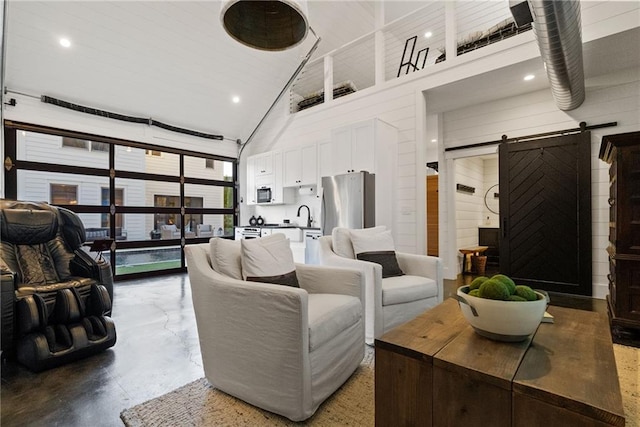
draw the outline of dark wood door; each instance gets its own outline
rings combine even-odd
[[[427,255],[434,256],[439,256],[439,216],[438,179],[438,175],[430,175],[426,177],[426,189],[427,235]]]
[[[501,233],[500,269],[518,283],[549,291],[585,295],[592,295],[591,236],[591,177],[590,132],[577,134],[524,142],[501,144],[499,151],[499,170]]]

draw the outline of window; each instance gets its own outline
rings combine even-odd
[[[56,205],[67,205],[78,204],[77,196],[78,190],[78,185],[56,184],[50,184],[50,198],[51,204]]]
[[[180,214],[156,214],[156,221],[155,228],[156,230],[160,229],[162,225],[168,225],[175,224],[177,228],[181,228]],[[178,196],[154,195],[154,206],[159,207],[180,207],[180,197]],[[202,224],[202,214],[187,214],[185,217],[185,227],[186,231],[195,231],[197,224]],[[203,198],[199,197],[185,197],[185,207],[192,207],[203,208]]]
[[[4,196],[11,199],[45,200],[54,205],[66,207],[77,213],[85,228],[89,241],[109,237],[116,241],[109,254],[114,278],[143,276],[148,272],[167,272],[186,271],[183,248],[177,242],[176,233],[167,234],[160,225],[174,223],[180,236],[191,242],[206,242],[212,236],[197,228],[202,224],[210,226],[217,236],[232,238],[237,217],[235,210],[237,194],[234,184],[237,171],[236,159],[209,153],[201,153],[169,147],[145,146],[138,142],[117,140],[66,131],[61,135],[57,129],[43,127],[27,130],[18,127],[4,126],[4,145],[22,161],[4,174],[9,177]],[[114,157],[107,155],[113,150]]]
[[[104,207],[109,205],[109,188],[103,187],[101,189],[101,203]],[[123,198],[124,190],[121,188],[115,188],[115,193],[116,205],[121,206],[123,205]],[[110,215],[105,213],[101,215],[101,227],[110,227],[109,220]],[[123,215],[118,214],[115,216],[116,220],[116,227],[123,227]]]
[[[91,151],[95,151],[108,152],[109,150],[109,144],[101,142],[93,141],[91,141]]]
[[[89,141],[80,139],[67,137],[63,137],[62,140],[62,146],[65,147],[71,147],[85,149],[89,149],[88,145]]]
[[[68,147],[79,148],[87,150],[105,152],[109,152],[109,144],[107,143],[100,142],[68,137],[62,137],[62,147]]]

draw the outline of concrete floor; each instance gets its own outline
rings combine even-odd
[[[2,365],[2,382],[0,396],[1,415],[0,424],[4,426],[123,426],[119,416],[122,410],[171,391],[204,375],[188,279],[187,275],[174,275],[164,277],[115,283],[113,318],[116,325],[117,341],[114,347],[89,358],[37,374],[11,362]]]
[[[119,416],[122,410],[169,392],[204,375],[197,334],[188,277],[182,274],[163,277],[115,283],[113,316],[117,332],[117,343],[111,349],[89,358],[37,374],[11,362],[2,365],[2,380],[0,400],[1,412],[0,424],[4,427],[15,426],[123,426]],[[604,301],[579,298],[558,299],[552,296],[552,303],[589,310],[601,311],[605,309]],[[445,280],[444,297],[454,295],[457,287],[471,280],[472,276],[459,276],[458,280]]]

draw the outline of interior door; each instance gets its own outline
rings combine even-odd
[[[550,291],[584,295],[592,295],[591,234],[591,182],[590,131],[577,134],[517,143],[502,143],[499,149],[499,169],[501,236],[500,270],[514,279],[516,283]]]
[[[427,255],[434,256],[439,256],[439,250],[438,243],[439,237],[438,196],[438,175],[428,175],[426,178],[426,191],[427,233]]]

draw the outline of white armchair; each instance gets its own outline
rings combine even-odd
[[[312,416],[320,404],[344,383],[359,365],[364,355],[364,321],[362,313],[363,277],[359,271],[296,264],[295,270],[301,288],[242,280],[237,277],[241,272],[239,242],[215,238],[209,243],[185,246],[185,250],[205,374],[211,385],[253,405],[284,416],[294,421],[300,421]],[[210,248],[216,248],[215,240],[220,244],[215,251],[232,260],[224,265],[211,252]]]
[[[352,247],[337,254],[334,250],[334,239],[339,239],[338,246],[351,245],[349,230],[343,228],[334,230],[333,236],[324,236],[320,238],[320,264],[328,266],[359,269],[365,277],[365,339],[368,344],[372,344],[374,340],[393,328],[414,318],[423,312],[441,303],[443,299],[443,272],[442,261],[437,257],[396,252],[397,263],[405,275],[383,278],[381,264],[356,259]]]
[[[165,225],[161,225],[161,238],[164,239],[177,239],[181,237],[181,235],[180,230],[178,230],[176,225],[174,224],[163,224]]]
[[[196,229],[196,236],[199,237],[213,237],[214,233],[212,224],[197,224]]]

